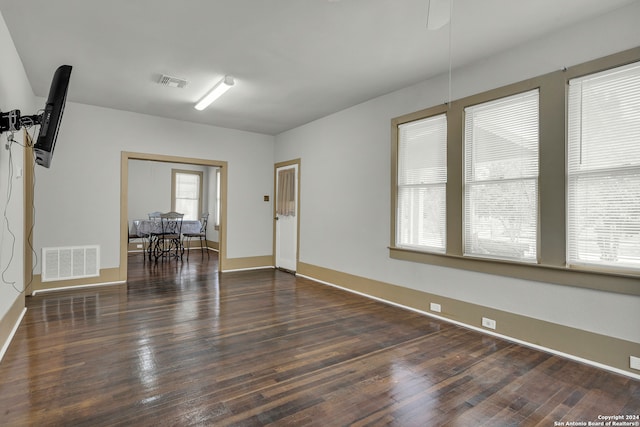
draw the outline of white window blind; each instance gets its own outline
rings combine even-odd
[[[465,255],[533,262],[537,262],[538,175],[539,143],[539,90],[528,92],[465,108],[465,135],[464,140],[465,182],[464,195],[465,199],[464,251]]]
[[[201,181],[199,172],[175,172],[174,177],[175,193],[174,210],[184,214],[184,220],[196,220],[200,218],[200,209]]]
[[[444,253],[446,249],[446,218],[447,146],[447,116],[443,114],[403,124],[398,126],[398,163],[397,216],[396,245],[400,247],[415,248],[426,251]]]
[[[569,83],[568,151],[568,213],[567,260],[569,265],[593,265],[620,268],[640,269],[640,62],[573,80]]]
[[[220,226],[221,201],[221,173],[220,168],[216,168],[216,195],[215,218],[215,225],[216,227]]]

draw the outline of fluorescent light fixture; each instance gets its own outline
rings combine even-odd
[[[198,110],[203,110],[209,106],[213,102],[223,94],[234,85],[234,78],[230,76],[226,76],[216,84],[194,107]]]

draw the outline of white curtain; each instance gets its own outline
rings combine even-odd
[[[295,216],[296,212],[295,177],[295,171],[294,167],[289,169],[285,169],[278,171],[278,182],[276,206],[276,214],[283,216]]]

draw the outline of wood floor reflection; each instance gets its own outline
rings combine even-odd
[[[216,257],[191,256],[189,262],[142,263],[141,255],[129,256],[130,277],[127,286],[110,286],[41,294],[27,299],[28,311],[0,366],[0,424],[5,426],[216,425],[258,426],[262,425],[319,426],[350,425],[451,426],[554,426],[554,422],[597,421],[599,415],[638,414],[640,403],[640,382],[478,333],[278,271],[263,270],[217,274]]]

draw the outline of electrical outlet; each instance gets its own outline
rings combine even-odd
[[[430,303],[430,310],[434,312],[441,312],[441,305],[436,303]]]
[[[137,243],[136,248],[140,248],[139,249],[143,247],[143,245],[142,244],[138,244]]]
[[[484,317],[482,317],[482,326],[491,329],[496,329],[496,322],[495,320]]]
[[[640,370],[640,357],[638,357],[630,356],[630,368],[638,370]]]

